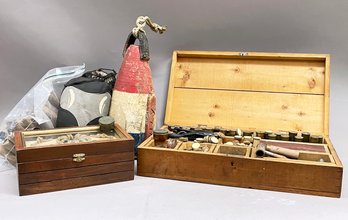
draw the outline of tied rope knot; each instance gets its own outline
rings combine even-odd
[[[141,31],[145,33],[144,28],[147,24],[154,32],[161,34],[165,32],[167,28],[166,26],[162,26],[157,24],[157,23],[152,22],[150,18],[147,16],[139,16],[136,21],[136,28],[135,26],[132,30],[132,32],[135,37],[139,37],[138,36],[139,31]]]

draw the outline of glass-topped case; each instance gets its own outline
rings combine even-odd
[[[81,143],[89,143],[105,141],[110,141],[125,138],[123,134],[117,130],[111,130],[110,132],[104,133],[100,131],[99,126],[88,126],[90,127],[69,128],[57,129],[42,131],[34,131],[22,132],[23,147],[25,148],[46,147],[60,145],[72,144]]]

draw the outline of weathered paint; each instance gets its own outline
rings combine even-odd
[[[156,98],[153,89],[153,85],[150,66],[147,61],[140,60],[139,46],[135,45],[130,45],[127,50],[116,81],[112,97],[110,116],[114,117],[116,123],[117,123],[135,138],[135,149],[144,139],[152,134],[155,124]]]

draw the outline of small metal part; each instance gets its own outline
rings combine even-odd
[[[168,129],[169,131],[173,131],[177,126],[169,125],[168,124]]]
[[[204,139],[206,138],[196,138],[196,140],[195,141],[199,143],[207,142],[209,142]]]
[[[217,144],[219,142],[218,138],[217,138],[214,136],[206,136],[203,138],[204,142],[205,142]]]
[[[303,142],[309,142],[310,141],[310,137],[312,135],[308,132],[302,132]]]
[[[85,153],[76,153],[78,154],[73,154],[73,161],[76,162],[81,162],[85,160]]]
[[[277,136],[277,135],[273,133],[269,133],[271,134],[268,134],[268,139],[272,140],[276,140]]]
[[[295,137],[295,142],[303,142],[303,137],[298,135],[296,136]]]
[[[325,162],[323,158],[320,158],[319,162]]]
[[[184,142],[188,142],[188,138],[186,137],[181,137],[177,140]]]
[[[100,132],[107,133],[108,133],[114,130],[115,126],[115,121],[113,117],[109,116],[104,116],[102,117],[98,120],[100,128]]]
[[[219,142],[218,138],[214,137],[215,136],[210,136],[209,142],[212,143],[217,144]]]
[[[281,136],[281,140],[284,141],[289,141],[289,137],[290,138],[288,134],[282,134]]]
[[[295,141],[295,136],[297,136],[297,132],[295,131],[290,131],[289,134],[289,141]]]
[[[200,144],[198,143],[193,143],[192,146],[192,148],[194,151],[198,151],[200,147]]]

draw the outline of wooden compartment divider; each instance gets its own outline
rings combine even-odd
[[[211,127],[217,126],[227,129],[234,129],[239,128],[243,130],[256,131],[264,130],[309,132],[324,136],[324,145],[304,144],[301,148],[301,155],[299,160],[275,158],[256,158],[252,147],[249,152],[238,148],[230,151],[223,145],[218,144],[214,151],[205,153],[201,152],[181,151],[180,147],[173,149],[166,149],[149,147],[152,137],[143,142],[138,149],[138,175],[217,184],[233,186],[317,195],[336,197],[340,197],[341,191],[343,168],[342,164],[329,138],[329,106],[330,84],[330,56],[326,54],[262,53],[245,52],[201,51],[174,51],[172,61],[164,125],[176,125],[194,127],[202,124]],[[321,157],[325,162],[320,162]]]

